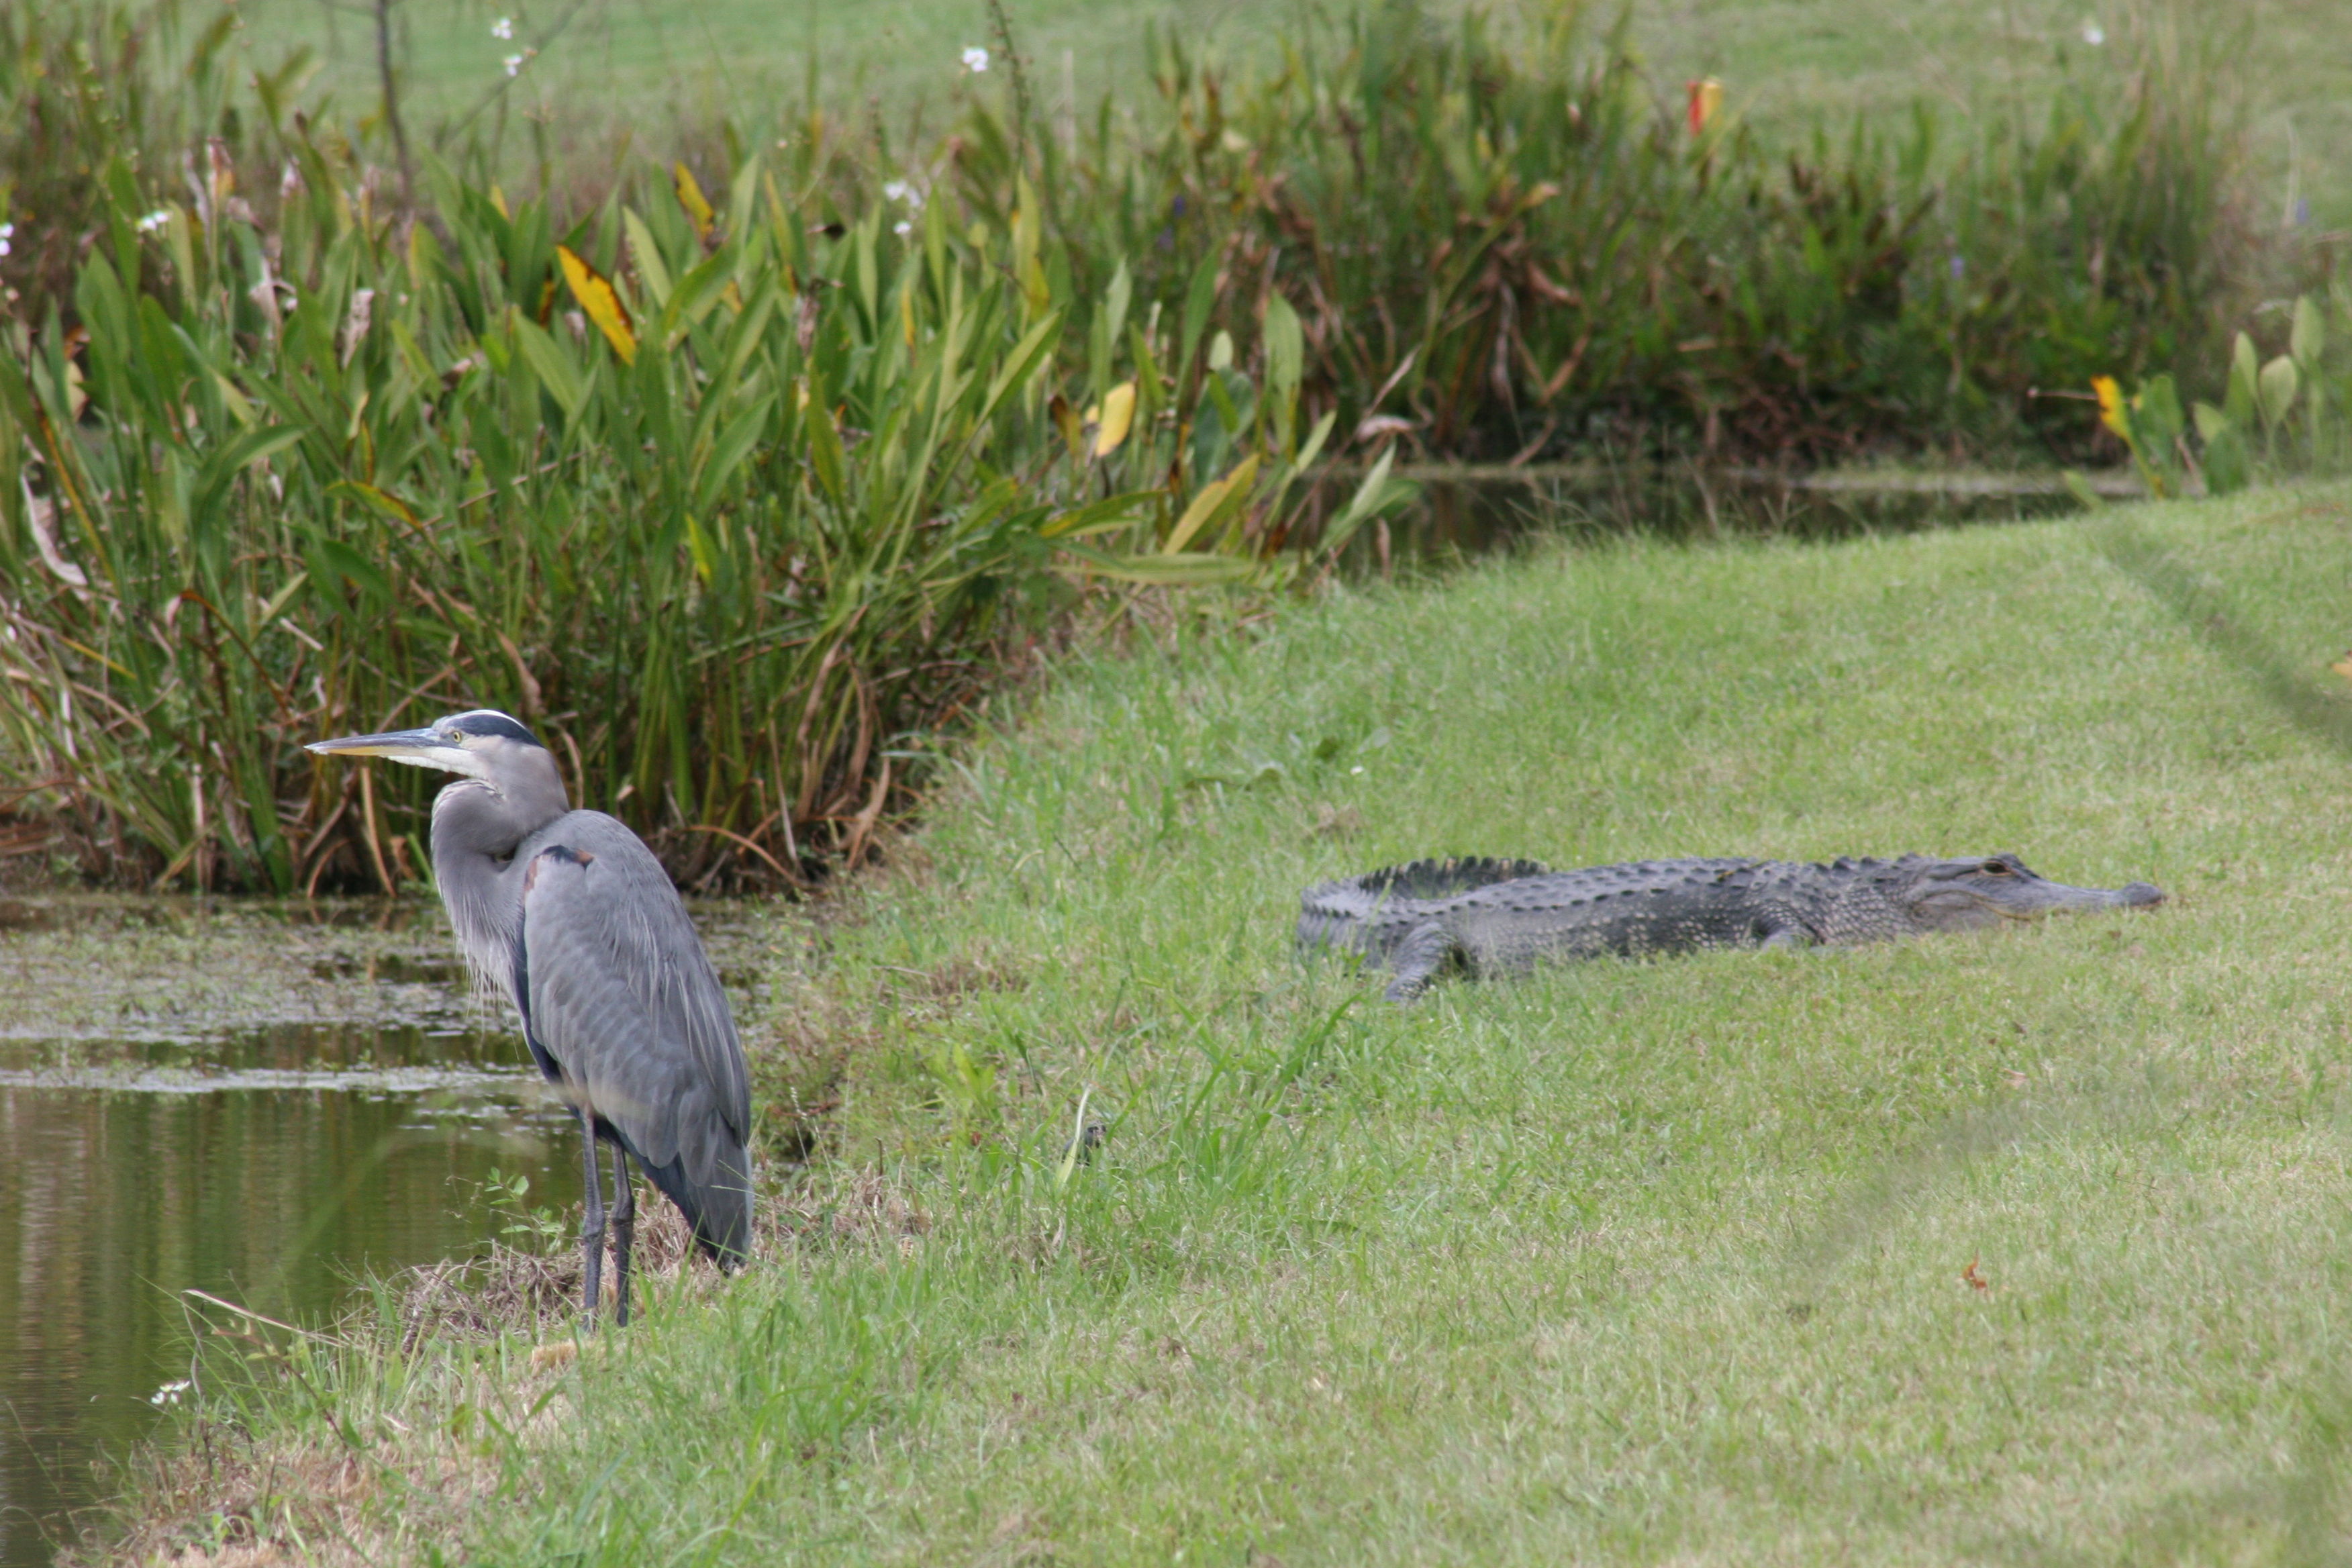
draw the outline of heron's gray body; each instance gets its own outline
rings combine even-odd
[[[631,1158],[685,1215],[701,1249],[728,1268],[747,1258],[752,1235],[748,1071],[727,999],[677,891],[651,851],[624,823],[599,812],[571,809],[551,756],[531,733],[505,714],[476,710],[419,730],[313,742],[315,752],[381,756],[463,774],[436,796],[431,834],[436,877],[460,949],[478,986],[515,1004],[533,1060],[576,1110],[586,1131],[587,1214],[583,1232],[587,1311],[595,1312],[606,1212],[600,1191],[596,1143],[615,1144],[613,1205],[619,1320],[626,1322],[634,1200],[625,1163]]]
[[[749,1089],[746,1068],[724,992],[666,873],[652,854],[627,826],[602,813],[574,810],[527,837],[513,858],[522,871],[521,921],[513,983],[528,1045],[545,1076],[595,1115],[597,1135],[619,1143],[685,1215],[697,1239],[714,1258],[743,1255],[750,1244]],[[599,1049],[600,1041],[617,1038],[636,1043],[629,1051]]]
[[[1483,976],[1523,971],[1539,960],[1684,952],[1704,948],[1858,943],[1998,924],[2061,910],[2139,907],[2161,901],[2161,893],[2143,882],[2117,890],[2075,888],[2042,879],[2011,855],[1948,861],[1915,855],[1894,860],[1867,859],[1811,864],[1740,858],[1689,858],[1621,864],[1557,873],[1534,861],[1484,859],[1427,860],[1317,886],[1304,895],[1297,935],[1300,945],[1360,951],[1393,968],[1388,999],[1410,1002],[1449,965]]]

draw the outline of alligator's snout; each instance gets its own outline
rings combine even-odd
[[[2116,889],[2086,889],[2045,882],[2032,885],[2007,895],[2008,907],[2002,907],[2000,912],[2011,920],[2032,921],[2051,912],[2148,908],[2163,903],[2166,895],[2152,884],[2136,881]]]
[[[2002,921],[2034,922],[2051,914],[2154,907],[2165,900],[2162,891],[2149,883],[2137,881],[2116,889],[2072,886],[2041,878],[2012,855],[1998,855],[1982,859],[1915,863],[1916,879],[1906,897],[1898,898],[1918,931],[1981,929]]]

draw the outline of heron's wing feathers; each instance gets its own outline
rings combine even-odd
[[[721,1181],[738,1162],[749,1131],[748,1074],[729,1005],[680,900],[656,859],[625,826],[601,813],[576,811],[532,835],[518,853],[528,857],[521,938],[526,965],[527,1027],[590,1109],[620,1130],[641,1159],[664,1166],[683,1156],[687,1173],[700,1185]]]

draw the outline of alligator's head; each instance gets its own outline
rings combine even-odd
[[[2119,889],[2080,888],[2050,881],[2032,871],[2012,853],[1975,858],[1942,860],[1911,855],[1895,863],[1881,885],[1892,902],[1921,931],[1957,931],[1991,928],[2006,921],[2030,921],[2053,912],[2151,907],[2163,900],[2161,890],[2145,882],[2134,882]]]

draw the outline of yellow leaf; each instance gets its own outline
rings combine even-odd
[[[698,237],[708,242],[715,222],[715,213],[691,172],[681,161],[675,164],[675,187],[678,200],[696,226]]]
[[[572,293],[625,363],[634,364],[637,345],[630,319],[612,284],[567,247],[558,246],[559,263]]]
[[[1136,383],[1129,381],[1109,390],[1103,398],[1093,455],[1098,458],[1111,455],[1123,442],[1130,431],[1137,397]]]
[[[2352,680],[2352,651],[2347,651],[2345,657],[2329,667],[2333,672],[2348,680]]]
[[[2124,398],[2116,379],[2107,376],[2094,377],[2093,389],[2098,399],[2103,424],[2114,433],[2129,443],[2130,436]]]
[[[1259,458],[1253,453],[1223,479],[1211,483],[1198,491],[1163,545],[1163,552],[1171,555],[1181,552],[1186,544],[1225,511],[1227,501],[1239,494],[1244,494],[1255,479]]]
[[[494,208],[501,217],[510,219],[511,216],[501,189],[494,184],[490,188],[489,199]]]

